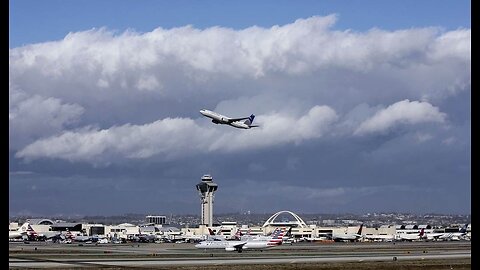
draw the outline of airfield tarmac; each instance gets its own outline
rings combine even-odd
[[[257,270],[276,269],[471,269],[471,243],[464,241],[452,241],[448,242],[432,242],[348,243],[302,243],[286,244],[266,250],[246,250],[241,253],[222,250],[208,250],[196,249],[192,243],[139,243],[117,244],[60,244],[44,242],[31,242],[27,244],[20,242],[10,242],[9,247],[9,269],[43,268],[76,269],[89,267],[99,269],[129,269],[133,268],[154,269],[249,269],[253,267]]]

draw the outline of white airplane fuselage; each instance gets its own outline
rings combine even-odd
[[[427,239],[426,235],[425,237],[424,229],[423,229],[419,232],[421,233],[407,233],[397,234],[397,240],[410,241],[414,241]]]
[[[237,241],[217,240],[206,240],[206,241],[199,242],[201,243],[195,245],[196,248],[207,249],[223,249],[230,250],[230,248],[232,248],[231,250],[233,250],[236,245],[240,245],[245,243],[248,241]]]
[[[194,246],[197,248],[208,249],[224,249],[227,251],[236,251],[241,252],[246,249],[263,249],[274,246],[281,245],[283,241],[283,237],[286,229],[283,229],[273,233],[271,238],[267,239],[257,240],[250,239],[245,241],[244,240],[240,241],[225,241],[227,240],[220,241],[216,240],[212,241],[203,241]]]
[[[233,119],[235,118],[230,118],[212,111],[204,109],[200,110],[200,113],[205,116],[212,119],[212,122],[216,124],[223,124],[232,126],[238,128],[245,129],[249,129],[252,127],[251,126],[240,120],[244,120],[249,118],[247,117],[239,118]]]
[[[22,238],[25,236],[27,236],[29,223],[25,222],[20,228],[15,231],[9,231],[9,239]]]
[[[393,241],[395,238],[396,237],[392,234],[376,234],[374,235],[365,235],[364,238],[369,240],[378,241]]]
[[[203,109],[204,110],[200,110],[200,113],[205,116],[211,118],[213,123],[220,124],[228,124],[229,122],[228,123],[229,118],[220,114],[217,113],[209,110]]]
[[[337,241],[352,241],[357,240],[363,236],[356,234],[334,234],[332,238]]]
[[[23,233],[16,231],[12,231],[10,232],[9,233],[9,239],[21,238],[22,236],[26,234],[27,233]]]
[[[348,233],[342,234],[334,234],[332,235],[332,239],[335,241],[355,241],[360,239],[361,237],[362,239],[362,232],[363,224],[361,224],[359,230],[358,229],[357,233],[352,233],[346,234]]]
[[[236,241],[228,241],[203,241],[194,246],[197,248],[204,249],[224,249],[227,251],[234,251],[240,249],[246,250],[247,249],[263,249],[281,244],[281,242],[277,243],[274,243],[268,240],[258,240]]]

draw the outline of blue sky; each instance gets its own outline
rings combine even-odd
[[[141,32],[148,32],[158,27],[169,28],[182,26],[190,24],[201,29],[219,25],[236,29],[242,29],[254,25],[265,27],[290,23],[297,19],[318,15],[322,16],[334,13],[339,14],[339,20],[335,27],[337,29],[351,29],[357,31],[364,31],[374,27],[388,30],[432,26],[438,26],[450,30],[460,28],[471,28],[471,5],[469,0],[425,0],[417,1],[369,0],[365,1],[355,0],[322,1],[314,0],[302,0],[226,1],[212,0],[200,1],[186,0],[172,1],[150,0],[137,1],[127,0],[74,1],[68,0],[9,0],[9,44],[10,48],[33,43],[62,39],[67,33],[102,27],[122,32],[129,28]]]
[[[469,214],[471,210],[471,14],[469,1],[111,1],[12,1],[10,5],[9,97],[9,215],[111,215],[129,213],[169,214],[199,214],[199,200],[195,186],[204,174],[211,174],[219,186],[215,199],[215,213],[245,212],[268,213],[286,210],[302,213],[341,213],[396,212]],[[198,112],[202,109],[209,109],[236,118],[254,114],[258,128],[245,130],[214,124]]]

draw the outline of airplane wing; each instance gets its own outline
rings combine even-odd
[[[242,252],[243,246],[248,242],[244,241],[246,242],[242,242],[235,245],[232,245],[226,248],[226,250],[228,250]]]
[[[243,247],[247,242],[248,241],[245,241],[238,244],[230,246],[232,247],[236,250],[241,250]]]

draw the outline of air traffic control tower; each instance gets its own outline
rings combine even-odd
[[[213,203],[214,193],[218,187],[216,183],[214,183],[212,177],[209,175],[205,175],[201,178],[201,182],[196,185],[198,191],[201,198],[201,221],[200,225],[205,225],[211,227],[213,224]]]

